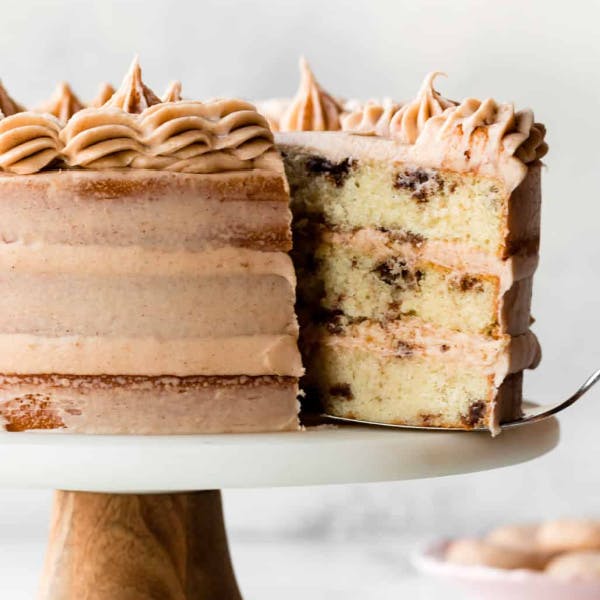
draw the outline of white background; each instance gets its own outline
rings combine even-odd
[[[169,2],[165,0],[117,1],[20,0],[0,2],[0,75],[10,93],[19,101],[32,105],[46,98],[60,79],[67,79],[84,100],[93,96],[101,80],[118,84],[134,53],[139,53],[146,82],[160,94],[171,79],[182,79],[185,96],[201,98],[231,94],[251,98],[292,95],[297,87],[297,57],[304,52],[322,84],[334,94],[352,97],[392,96],[404,100],[414,95],[426,71],[445,70],[450,77],[438,80],[438,87],[447,97],[488,96],[535,108],[536,117],[547,125],[550,148],[545,175],[541,263],[535,286],[534,313],[545,356],[540,368],[526,378],[527,396],[549,402],[571,392],[593,368],[600,367],[598,262],[600,258],[600,181],[599,170],[600,40],[597,29],[600,13],[599,2],[540,0],[366,1],[312,0],[289,2],[282,0]],[[599,422],[600,388],[562,418],[562,445],[548,457],[523,466],[476,475],[421,482],[283,490],[263,490],[227,493],[226,502],[233,545],[247,597],[264,600],[271,598],[392,598],[404,591],[423,598],[440,597],[428,583],[417,582],[407,569],[405,555],[413,540],[437,535],[476,532],[501,522],[567,515],[600,514]],[[0,597],[12,600],[31,598],[42,550],[50,493],[2,491],[0,495]]]

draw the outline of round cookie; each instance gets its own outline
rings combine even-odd
[[[503,569],[524,569],[539,570],[544,567],[537,552],[495,544],[479,539],[466,538],[456,540],[450,543],[446,551],[446,561],[453,564],[469,566],[479,565]]]
[[[537,536],[539,548],[547,552],[560,553],[577,551],[600,550],[600,521],[589,519],[559,519],[561,520],[549,521],[541,525]]]
[[[511,548],[518,548],[528,550],[533,550],[537,549],[537,538],[540,525],[508,525],[499,527],[491,531],[484,539],[490,543],[497,544]]]
[[[555,553],[540,548],[538,541],[539,525],[533,525],[511,525],[499,527],[493,530],[485,537],[485,541],[498,545],[513,549],[525,551],[537,555],[540,567],[543,568],[555,555]]]
[[[552,560],[548,565],[546,569],[547,574],[562,580],[579,580],[596,581],[600,582],[600,552],[587,551],[589,552],[576,552],[564,554]]]

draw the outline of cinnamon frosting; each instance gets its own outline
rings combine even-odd
[[[206,103],[187,101],[162,103],[146,110],[141,116],[140,126],[146,151],[133,165],[145,168],[164,168],[169,170],[199,173],[206,173],[251,168],[273,145],[273,137],[264,118],[248,102],[232,99],[220,99]]]
[[[264,155],[273,145],[273,138],[264,118],[248,103],[238,100],[217,100],[207,103],[188,101],[158,103],[137,116],[107,105],[98,109],[86,109],[74,116],[59,135],[65,145],[63,153],[68,165],[89,168],[131,167],[193,173],[210,173],[240,170],[267,165]]]
[[[119,108],[128,113],[140,113],[147,108],[162,101],[154,93],[142,80],[142,74],[140,65],[137,57],[135,57],[126,76],[120,88],[114,94],[107,103],[107,106],[115,107]]]
[[[182,85],[180,81],[174,81],[170,83],[162,97],[162,102],[177,102],[182,100],[181,92],[182,88]]]
[[[54,116],[32,112],[19,112],[0,120],[0,168],[8,172],[21,175],[35,173],[48,166],[61,156],[62,144],[59,138],[60,122]]]
[[[51,97],[37,108],[37,112],[46,113],[53,115],[63,123],[67,121],[77,112],[84,108],[83,104],[75,94],[69,84],[63,81],[59,83]]]
[[[391,119],[399,112],[400,105],[389,98],[385,98],[383,101],[371,100],[367,101],[364,105],[356,107],[353,111],[346,114],[342,117],[342,128],[349,131],[359,132],[369,134],[385,137],[389,136]]]
[[[512,104],[498,103],[492,99],[480,100],[469,98],[427,121],[415,143],[422,144],[435,144],[444,148],[449,152],[461,152],[466,156],[477,154],[485,159],[490,160],[499,155],[514,156],[525,164],[541,159],[548,152],[548,145],[544,140],[545,128],[541,123],[535,123],[532,111],[528,110],[516,112]]]
[[[498,387],[508,374],[535,368],[541,360],[541,348],[535,335],[530,331],[518,336],[505,335],[496,339],[481,335],[476,335],[453,331],[409,317],[405,319],[392,321],[386,324],[376,323],[367,320],[347,326],[345,336],[324,334],[326,344],[350,347],[369,348],[382,355],[398,356],[398,340],[402,340],[410,345],[415,355],[426,356],[434,356],[441,361],[459,362],[478,366],[487,370]]]
[[[4,87],[0,81],[0,113],[6,117],[25,110],[25,108],[13,100]]]
[[[532,111],[528,110],[516,112],[512,104],[499,103],[492,99],[480,100],[468,98],[459,103],[445,98],[434,89],[433,82],[440,72],[434,72],[427,75],[415,99],[404,105],[379,104],[371,101],[342,118],[342,129],[350,132],[390,137],[402,143],[437,146],[447,153],[480,153],[491,159],[500,154],[515,156],[525,164],[541,159],[547,153],[548,147],[544,140],[545,130],[543,124],[535,123]]]
[[[129,166],[137,155],[143,152],[143,146],[141,142],[136,118],[128,113],[119,109],[106,107],[98,109],[91,108],[81,111],[74,116],[60,133],[61,140],[64,144],[63,155],[68,165],[99,169]]]
[[[403,143],[414,144],[417,140],[428,120],[433,117],[442,114],[446,109],[456,105],[456,103],[441,96],[432,85],[435,79],[441,72],[432,72],[426,76],[416,97],[413,101],[403,105],[395,105],[385,102],[381,107],[382,113],[377,120],[373,121],[374,112],[378,105],[374,102],[369,103],[367,110],[359,109],[345,117],[343,121],[343,130],[370,133],[377,129],[380,135],[393,137]]]
[[[104,169],[129,167],[192,173],[216,173],[257,168],[282,170],[273,148],[273,137],[265,118],[249,103],[234,99],[218,99],[207,102],[181,101],[181,84],[173,81],[161,101],[142,80],[140,64],[135,59],[120,88],[113,95],[111,87],[105,84],[100,95],[89,108],[84,108],[67,84],[61,84],[50,102],[43,107],[44,113],[20,113],[20,118],[0,120],[0,168],[9,172],[27,174],[37,172],[59,159],[62,165],[73,168]]]
[[[540,159],[548,152],[548,146],[544,139],[546,131],[542,124],[535,121],[531,110],[516,111],[512,104],[496,102],[492,99],[480,100],[468,98],[459,103],[444,97],[434,88],[434,80],[443,73],[433,72],[426,76],[415,98],[407,103],[398,103],[388,99],[382,101],[370,100],[364,103],[339,101],[325,91],[317,82],[305,61],[301,61],[301,85],[296,97],[290,101],[280,100],[260,103],[260,107],[269,121],[274,131],[335,131],[340,129],[349,133],[393,139],[400,145],[427,147],[427,153],[436,155],[438,164],[456,163],[456,157],[466,157],[473,162],[464,166],[469,169],[494,160],[499,156],[502,161],[513,156],[524,165]]]
[[[97,108],[108,102],[115,92],[114,87],[110,83],[104,82],[99,87],[98,93],[94,99],[90,102],[88,106]]]
[[[342,112],[342,106],[338,101],[322,89],[318,83],[306,60],[302,56],[300,63],[301,80],[299,89],[295,97],[282,115],[279,125],[280,131],[302,131],[306,130],[319,131],[340,130],[340,116]]]

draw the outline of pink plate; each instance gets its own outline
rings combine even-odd
[[[595,583],[579,581],[565,582],[541,573],[522,569],[518,570],[505,570],[488,567],[454,565],[444,561],[444,554],[449,542],[445,540],[432,543],[422,552],[413,557],[413,564],[421,573],[452,584],[465,592],[467,598],[477,600],[600,600],[600,582]]]

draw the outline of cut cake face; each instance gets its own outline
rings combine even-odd
[[[468,99],[460,103],[443,98],[432,86],[437,73],[430,74],[411,103],[332,101],[303,63],[301,88],[294,99],[260,106],[275,129],[277,145],[282,154],[291,191],[294,220],[294,260],[298,275],[298,310],[301,327],[301,347],[307,371],[303,383],[308,395],[317,398],[326,414],[360,420],[422,426],[499,429],[500,421],[517,418],[521,413],[522,370],[535,367],[540,359],[539,344],[529,329],[532,279],[537,264],[540,218],[540,158],[545,154],[544,127],[534,121],[531,111],[515,112],[512,105]],[[340,123],[323,131],[323,123]]]

